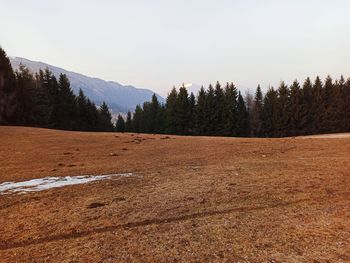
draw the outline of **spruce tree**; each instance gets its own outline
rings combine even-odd
[[[205,135],[211,135],[215,134],[216,127],[215,112],[215,105],[216,107],[215,99],[215,92],[213,86],[210,84],[207,91],[206,95],[205,110],[205,115],[206,117],[205,122],[206,132],[205,130]]]
[[[176,114],[177,132],[182,135],[186,135],[189,134],[191,118],[191,114],[190,103],[187,90],[183,85],[179,90],[179,91],[176,102]]]
[[[290,106],[291,108],[290,97],[290,91],[287,85],[283,82],[282,81],[277,91],[278,92],[277,111],[277,124],[276,122],[277,128],[277,136],[288,136],[289,134],[289,129],[288,129],[290,121],[291,115],[291,111]]]
[[[294,136],[299,135],[301,134],[302,128],[301,116],[303,104],[302,92],[299,83],[296,79],[291,86],[290,89],[290,110],[291,112],[289,126],[288,128],[290,132],[290,135]]]
[[[277,135],[277,131],[278,109],[278,94],[276,90],[272,87],[267,92],[264,98],[263,108],[262,115],[262,132],[263,136],[268,137],[276,137]]]
[[[238,93],[237,108],[237,124],[236,128],[237,132],[237,136],[241,137],[245,137],[248,136],[249,131],[248,129],[249,125],[248,120],[249,117],[248,114],[243,97],[242,98],[241,92]]]
[[[16,124],[31,126],[37,126],[36,119],[36,114],[37,116],[36,107],[37,102],[36,99],[36,84],[33,76],[26,67],[20,64],[18,71],[17,70],[16,75],[17,97],[16,95],[17,105],[14,115],[14,120]]]
[[[330,132],[332,131],[334,114],[333,104],[332,99],[333,101],[333,90],[334,86],[332,78],[329,76],[327,76],[324,86],[323,99],[322,98],[323,104],[323,110],[321,114],[321,124],[322,130],[320,130],[324,133]]]
[[[313,99],[312,95],[313,93],[313,86],[311,81],[309,77],[305,80],[305,81],[303,85],[302,92],[302,105],[300,117],[301,123],[301,130],[303,134],[311,134],[312,132],[312,125],[313,117],[311,114],[311,107]]]
[[[18,97],[17,91],[15,75],[12,69],[9,58],[7,56],[5,51],[0,47],[0,125],[8,124],[12,124],[16,123],[14,114],[17,106],[17,95]]]
[[[132,132],[134,131],[133,126],[132,119],[132,115],[130,111],[128,111],[127,116],[126,122],[125,125],[125,131],[128,132]]]
[[[177,100],[178,94],[175,88],[175,86],[171,91],[167,98],[166,103],[166,132],[172,134],[176,134],[177,132],[177,125],[178,127],[177,120]]]
[[[141,106],[139,105],[137,105],[135,109],[135,111],[133,117],[132,124],[133,122],[133,131],[140,133],[144,132],[143,125],[143,111]]]
[[[190,115],[189,128],[189,132],[190,134],[194,134],[195,130],[196,116],[196,100],[195,95],[191,92],[189,99],[189,111]]]
[[[312,93],[312,101],[310,107],[310,111],[309,113],[312,119],[311,120],[311,126],[310,133],[318,133],[320,132],[322,128],[321,124],[323,111],[324,111],[324,106],[322,98],[323,96],[323,85],[321,80],[319,76],[317,76],[314,83]]]
[[[204,135],[206,132],[207,127],[206,126],[206,117],[207,119],[206,112],[206,93],[203,87],[204,86],[202,86],[198,94],[197,101],[197,103],[195,107],[195,134],[200,135]]]
[[[224,113],[223,124],[224,128],[223,135],[228,136],[237,136],[237,104],[237,98],[238,96],[237,89],[233,83],[227,83],[225,88],[224,95],[225,99],[224,106]]]
[[[262,120],[263,99],[263,96],[260,85],[259,84],[256,90],[255,95],[253,102],[253,107],[251,113],[251,118],[250,116],[251,121],[250,125],[251,129],[251,132],[252,136],[258,137],[261,136]]]
[[[115,125],[117,133],[118,132],[124,132],[126,129],[126,125],[123,117],[119,114],[117,118],[116,125]]]
[[[213,134],[219,136],[224,134],[225,126],[224,128],[224,123],[225,99],[224,92],[219,82],[217,82],[215,87],[214,96],[213,121],[214,119],[213,128],[214,126]]]
[[[77,127],[77,107],[74,93],[70,87],[70,83],[66,75],[61,74],[59,78],[58,89],[58,106],[57,110],[58,114],[56,127],[61,129],[72,130]]]
[[[99,126],[98,130],[99,129],[101,131],[112,131],[113,129],[112,120],[112,116],[109,110],[108,105],[104,102],[103,102],[98,112],[98,117],[97,122]]]

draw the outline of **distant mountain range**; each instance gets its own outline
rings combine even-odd
[[[33,73],[37,72],[41,69],[45,69],[48,68],[57,78],[61,74],[66,74],[71,83],[71,86],[75,94],[78,94],[80,88],[82,89],[86,96],[97,105],[101,105],[104,100],[107,103],[113,113],[125,113],[128,111],[133,111],[138,104],[142,104],[146,101],[150,101],[154,92],[148,89],[142,89],[127,85],[127,87],[119,83],[112,81],[107,81],[97,78],[90,77],[77,73],[76,73],[41,62],[37,62],[18,57],[10,57],[11,64],[14,69],[18,69],[21,63],[25,66]],[[160,102],[164,103],[164,98],[156,94]]]

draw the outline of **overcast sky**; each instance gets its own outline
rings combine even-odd
[[[323,77],[328,74],[337,77],[340,73],[350,77],[350,1],[346,0],[151,0],[64,0],[57,1],[38,0],[0,0],[0,45],[7,51],[8,55],[24,57],[32,60],[41,61],[73,71],[118,82],[152,89],[164,96],[175,85],[186,83],[203,84],[232,81],[242,89],[247,88],[254,90],[259,83],[265,88],[269,85],[277,86],[282,79],[289,83],[296,78],[302,79],[309,75],[313,78],[318,74]]]

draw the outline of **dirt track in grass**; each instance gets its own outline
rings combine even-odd
[[[24,194],[0,194],[0,262],[176,262],[350,262],[350,138],[315,138],[249,139],[106,133],[84,133],[13,127],[0,127],[0,183],[11,181],[22,181],[50,176],[69,176],[120,173],[132,173],[136,176],[118,178]]]

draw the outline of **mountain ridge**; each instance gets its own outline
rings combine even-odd
[[[80,89],[82,89],[86,96],[99,106],[104,101],[107,103],[113,113],[125,113],[128,111],[133,111],[138,104],[142,104],[146,101],[150,101],[153,94],[155,94],[161,103],[165,102],[164,98],[149,89],[143,88],[138,88],[131,85],[124,85],[112,80],[107,81],[97,77],[92,77],[79,73],[67,70],[63,68],[54,66],[44,62],[38,61],[34,61],[20,57],[10,57],[10,61],[13,68],[16,71],[21,63],[28,68],[33,73],[35,73],[42,69],[48,68],[57,78],[61,74],[66,74],[71,83],[72,90],[77,95]]]

